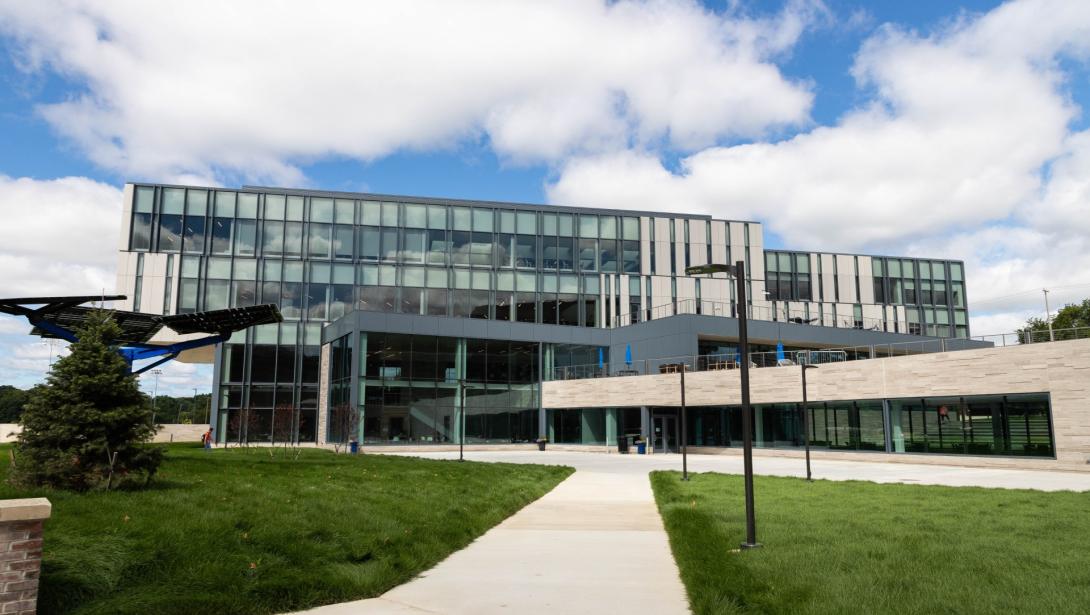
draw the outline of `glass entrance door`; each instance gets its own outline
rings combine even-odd
[[[654,453],[670,453],[677,452],[677,418],[673,416],[661,415],[657,415],[653,417],[653,435],[652,444]]]

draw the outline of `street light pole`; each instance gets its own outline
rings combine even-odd
[[[737,261],[734,266],[723,264],[698,265],[686,268],[686,275],[725,273],[734,277],[736,286],[739,349],[741,357],[740,375],[743,421],[744,469],[745,502],[746,512],[746,540],[741,545],[741,549],[750,549],[762,546],[756,541],[755,513],[754,504],[752,450],[753,446],[753,420],[750,399],[748,325],[747,321],[748,303],[747,299],[745,261]]]
[[[460,462],[464,461],[464,451],[465,429],[466,414],[465,399],[465,383],[464,379],[460,379],[460,410],[459,433],[459,460]]]
[[[153,400],[153,408],[152,423],[154,426],[157,412],[157,397],[158,379],[162,372],[160,369],[155,369],[151,371],[154,377]]]
[[[801,365],[802,385],[802,411],[804,419],[804,435],[805,447],[806,469],[806,481],[812,481],[810,447],[810,425],[808,408],[806,371],[809,369],[816,369],[818,366],[803,361]]]
[[[685,373],[687,370],[687,364],[683,362],[681,365],[681,400],[681,447],[683,459],[683,481],[689,481],[687,469],[687,419],[685,389]]]
[[[1043,288],[1044,298],[1046,310],[1046,320],[1050,336],[1050,341],[1055,341],[1048,298],[1049,290]]]

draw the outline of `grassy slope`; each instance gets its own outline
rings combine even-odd
[[[572,471],[567,468],[440,461],[366,455],[354,457],[307,449],[297,461],[280,451],[272,459],[266,449],[204,451],[188,445],[174,445],[151,491],[80,494],[28,491],[0,483],[0,498],[46,496],[53,502],[53,516],[46,526],[39,613],[272,613],[377,595],[437,563],[557,484]]]
[[[1058,493],[853,482],[805,481],[788,478],[756,477],[755,482],[758,538],[764,549],[732,553],[744,537],[743,478],[712,474],[694,475],[686,485],[675,472],[657,472],[652,475],[653,487],[694,612],[700,615],[728,613],[1090,613],[1090,493]]]

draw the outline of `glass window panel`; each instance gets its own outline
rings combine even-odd
[[[426,250],[427,238],[427,231],[411,229],[402,230],[403,239],[400,254],[400,258],[401,262],[412,263],[424,263]]]
[[[231,258],[224,258],[212,257],[207,259],[207,278],[228,279],[231,277]]]
[[[133,211],[141,213],[152,213],[154,208],[154,187],[136,187],[135,191]]]
[[[532,273],[520,272],[516,274],[516,288],[520,291],[536,291],[537,276]]]
[[[256,220],[237,220],[235,227],[235,254],[243,256],[254,256],[256,252]]]
[[[277,221],[266,221],[263,226],[263,231],[262,252],[266,255],[279,255],[283,254],[284,235],[284,223]]]
[[[234,271],[233,275],[234,279],[243,280],[255,280],[257,273],[257,261],[254,259],[236,259],[234,265]]]
[[[581,214],[579,217],[579,236],[582,238],[597,238],[599,228],[598,215]]]
[[[135,250],[149,250],[151,246],[151,236],[152,214],[148,213],[134,213],[131,233],[130,249]]]
[[[286,261],[283,266],[283,280],[289,282],[301,282],[303,278],[303,263],[296,261]]]
[[[311,198],[310,222],[333,223],[333,204],[332,199],[326,198]]]
[[[380,203],[372,201],[361,201],[359,205],[361,210],[360,220],[361,224],[375,226],[381,225],[381,207]]]
[[[559,214],[558,219],[558,235],[570,237],[574,235],[574,231],[573,214]]]
[[[537,237],[532,235],[516,235],[515,258],[516,267],[537,268]]]
[[[493,212],[491,209],[473,208],[472,215],[473,231],[482,232],[493,232]]]
[[[405,226],[409,228],[427,228],[427,206],[419,204],[405,204]]]
[[[557,235],[557,215],[554,213],[542,213],[542,223],[543,227],[542,232],[545,235]]]
[[[599,241],[600,267],[601,271],[609,273],[613,273],[618,271],[617,245],[617,241],[613,240],[604,239]]]
[[[381,205],[381,211],[382,225],[386,227],[396,227],[398,224],[398,203],[384,202]]]
[[[398,256],[397,243],[398,233],[398,229],[393,227],[382,227],[381,232],[382,251],[381,256],[382,260],[389,261],[396,261]]]
[[[187,256],[182,258],[181,269],[181,277],[186,278],[196,278],[200,277],[200,257]]]
[[[515,233],[515,212],[508,210],[499,210],[499,232],[512,234]]]
[[[599,294],[600,290],[599,279],[595,276],[584,276],[583,281],[584,287],[583,292],[586,294]]]
[[[283,195],[267,194],[265,197],[265,213],[264,218],[268,220],[283,220],[285,212],[285,204],[286,200]]]
[[[286,219],[290,221],[302,221],[304,213],[304,199],[300,196],[286,196]]]
[[[310,229],[310,237],[307,242],[307,255],[320,258],[329,258],[331,253],[332,246],[329,240],[329,234],[331,225],[323,225],[316,222],[311,222]]]
[[[563,271],[571,271],[574,269],[575,257],[575,239],[570,237],[560,236],[557,240],[556,258],[557,262],[557,268]]]
[[[496,234],[494,244],[494,266],[498,268],[510,268],[514,267],[515,257],[515,239],[514,235],[508,234]]]
[[[441,205],[428,205],[428,229],[441,230],[447,228],[447,216],[446,207]]]
[[[328,263],[315,262],[310,264],[310,276],[309,281],[313,282],[326,283],[330,282],[330,275],[331,269]]]
[[[211,250],[212,254],[230,254],[232,249],[232,241],[233,219],[229,218],[221,218],[217,217],[212,220],[211,231]]]
[[[364,260],[379,260],[382,254],[381,247],[381,232],[379,227],[374,227],[364,226],[359,229],[360,258]]]
[[[578,277],[573,275],[561,275],[559,278],[559,286],[558,291],[562,293],[578,293]]]
[[[336,199],[334,203],[335,217],[335,221],[339,224],[346,224],[350,225],[354,223],[354,218],[355,206],[354,201],[343,199]]]
[[[449,282],[447,269],[429,268],[428,267],[426,275],[426,286],[433,288],[447,288]]]
[[[158,250],[162,252],[180,252],[182,247],[183,215],[164,214],[159,216],[159,227]]]
[[[617,218],[614,216],[601,216],[600,221],[600,238],[605,239],[617,239]]]
[[[403,269],[403,276],[402,285],[406,286],[419,287],[425,286],[425,269],[421,267],[407,267]]]
[[[541,278],[541,287],[543,292],[554,293],[558,292],[558,279],[556,275],[543,275]]]
[[[625,273],[639,273],[640,267],[640,259],[639,242],[627,240],[622,242],[622,271]]]
[[[379,284],[386,286],[396,286],[396,267],[389,265],[379,265]]]
[[[963,281],[963,267],[961,263],[950,263],[951,279],[955,281]]]
[[[490,289],[491,279],[491,275],[489,272],[479,271],[472,271],[472,288],[479,290],[486,290]]]
[[[941,262],[936,262],[932,264],[932,268],[933,278],[936,280],[946,280],[945,264]]]
[[[469,208],[465,207],[452,207],[453,217],[453,229],[459,231],[472,231],[472,226],[471,213]]]
[[[778,266],[777,270],[781,272],[792,272],[791,261],[791,254],[781,253],[778,256]]]
[[[285,222],[284,243],[284,253],[285,255],[298,257],[302,255],[303,237],[303,224],[298,222]]]
[[[593,239],[579,239],[579,266],[581,271],[597,271],[598,267],[597,240]]]
[[[349,225],[339,224],[334,226],[333,249],[334,256],[339,259],[353,259],[353,227]]]
[[[298,319],[302,316],[303,300],[303,284],[299,282],[286,282],[282,284],[282,296],[280,302],[280,309],[284,318],[289,319]],[[288,268],[286,265],[285,274]]]
[[[500,272],[496,274],[496,289],[499,291],[514,291],[514,274],[510,272]]]
[[[183,189],[171,188],[163,188],[162,195],[161,214],[169,214],[180,215],[184,213],[184,202],[185,194]]]
[[[517,225],[516,232],[522,234],[537,234],[537,216],[536,212],[525,212],[521,211],[517,213]]]
[[[262,276],[264,280],[275,281],[279,281],[281,278],[281,265],[282,261],[278,260],[264,260],[262,266]]]
[[[332,276],[331,281],[335,284],[353,284],[353,266],[349,264],[336,264],[332,266]]]
[[[187,214],[193,216],[203,216],[207,214],[207,192],[203,190],[196,190],[190,189],[187,193]]]
[[[258,199],[258,195],[253,193],[238,193],[236,216],[239,218],[252,219],[257,219]]]
[[[809,254],[798,254],[795,256],[796,264],[796,271],[800,273],[809,273],[810,269],[810,259]]]
[[[236,280],[232,282],[232,307],[248,307],[256,304],[256,282],[249,280]]]
[[[359,273],[358,284],[366,286],[378,285],[378,267],[373,265],[365,265],[359,267]]]
[[[635,217],[624,217],[622,220],[622,235],[624,240],[639,240],[639,219]]]
[[[211,310],[228,309],[231,289],[229,280],[215,280],[211,279],[206,281],[205,286],[205,299],[204,310]]]
[[[437,265],[447,265],[447,255],[449,248],[449,243],[446,237],[446,231],[442,230],[429,230],[427,234],[427,260],[428,264]]]

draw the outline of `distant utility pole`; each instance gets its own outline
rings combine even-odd
[[[158,379],[162,372],[160,369],[155,369],[150,372],[154,377],[153,400],[153,407],[152,424],[155,425],[155,421],[157,410],[157,397]]]
[[[1050,341],[1054,341],[1054,335],[1050,311],[1049,302],[1048,298],[1049,290],[1043,288],[1044,298],[1046,310],[1046,323],[1047,321],[1050,337]]]

